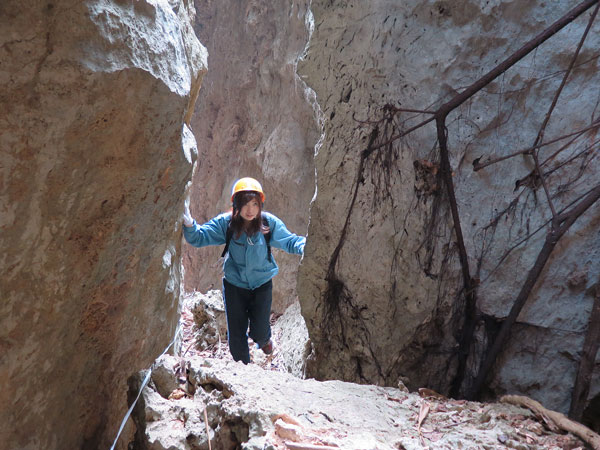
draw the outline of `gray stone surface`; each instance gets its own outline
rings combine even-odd
[[[257,366],[212,359],[192,358],[190,378],[196,388],[195,395],[177,399],[166,391],[164,377],[152,377],[152,381],[143,391],[134,411],[134,419],[138,427],[137,448],[146,450],[183,449],[208,449],[204,416],[206,407],[212,449],[288,449],[286,442],[309,445],[324,445],[342,450],[413,450],[431,448],[448,450],[509,448],[535,450],[555,450],[580,446],[576,439],[546,431],[525,409],[497,403],[491,404],[448,400],[442,397],[424,397],[398,388],[369,386],[337,381],[302,380],[288,374],[264,370]],[[177,357],[165,356],[156,361],[156,371],[166,374],[178,363]],[[131,378],[130,398],[136,394],[144,372]]]
[[[201,91],[192,125],[199,147],[199,164],[194,176],[191,191],[191,213],[197,221],[203,222],[231,208],[231,189],[235,180],[243,176],[252,176],[261,181],[266,194],[265,209],[280,217],[292,232],[305,236],[307,229],[309,204],[315,190],[313,154],[320,132],[310,100],[311,94],[296,74],[296,63],[308,40],[308,31],[304,20],[309,1],[292,2],[280,0],[247,0],[234,2],[196,1],[198,13],[194,27],[201,41],[207,46],[209,54],[209,70],[205,79],[206,88]],[[218,261],[222,247],[197,249],[187,246],[184,250],[185,290],[202,292],[221,288],[221,265]],[[273,310],[280,314],[297,299],[295,288],[299,257],[276,249],[273,253],[281,271],[274,281]]]
[[[232,360],[228,345],[226,316],[221,291],[213,290],[204,294],[196,292],[184,294],[182,301],[182,311],[180,319],[181,334],[181,345],[179,354],[185,357],[199,357]],[[300,311],[300,306],[298,302],[289,306],[282,316],[271,314],[273,351],[269,356],[262,352],[251,339],[248,339],[251,360],[256,364],[265,369],[287,372],[299,377],[304,376],[306,358],[310,351],[310,343],[307,329]]]
[[[194,10],[190,1],[169,3],[156,1],[73,1],[51,2],[6,0],[0,4],[0,282],[0,403],[0,447],[14,449],[109,448],[126,409],[122,396],[133,367],[146,367],[169,342],[176,326],[179,295],[180,228],[177,222],[182,206],[185,183],[190,179],[196,151],[194,137],[181,126],[190,102],[190,92],[206,69],[206,52],[183,20]]]
[[[195,348],[200,351],[221,341],[227,342],[227,320],[225,312],[225,308],[221,291],[214,290],[206,293],[205,295],[196,293],[186,299],[194,320]]]
[[[296,302],[288,307],[282,316],[277,319],[272,328],[274,336],[276,336],[277,349],[276,350],[284,368],[290,373],[300,378],[304,378],[306,360],[311,348],[308,333],[304,319],[301,314],[299,302]]]
[[[311,208],[308,241],[299,276],[298,293],[314,350],[307,366],[309,376],[393,385],[400,377],[412,387],[429,386],[447,393],[456,373],[457,339],[464,314],[460,267],[446,197],[434,173],[439,160],[434,123],[370,154],[361,167],[361,152],[366,149],[372,132],[377,129],[376,146],[429,116],[406,112],[385,120],[384,105],[432,111],[464,89],[573,7],[573,2],[529,2],[415,1],[381,1],[367,2],[313,1],[314,29],[306,57],[299,65],[299,74],[314,91],[323,113],[325,136],[316,156],[317,194]],[[454,182],[472,276],[478,281],[479,308],[493,320],[506,316],[544,240],[543,231],[518,244],[551,217],[543,189],[515,188],[517,182],[532,170],[531,158],[519,157],[474,173],[472,163],[481,156],[501,156],[532,145],[566,67],[589,18],[588,13],[513,67],[448,117],[448,135]],[[597,282],[600,269],[599,209],[596,205],[573,228],[554,252],[519,320],[519,326],[493,374],[494,391],[526,393],[564,412],[569,400],[577,359],[592,301],[589,288]],[[547,140],[587,126],[597,116],[599,75],[597,54],[600,24],[596,22],[545,133]],[[558,211],[598,182],[598,157],[588,156],[549,175],[548,184]],[[565,161],[598,138],[590,132],[556,161]],[[476,361],[491,330],[481,324],[471,361]],[[543,148],[543,160],[563,144]],[[595,396],[600,372],[595,372],[592,392]],[[575,272],[581,274],[579,282],[569,281]]]

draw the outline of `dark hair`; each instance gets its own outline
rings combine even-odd
[[[262,215],[262,203],[260,195],[258,192],[250,191],[241,191],[236,193],[233,199],[233,208],[231,221],[229,225],[236,239],[245,231],[248,236],[252,236],[258,232],[266,235],[269,231],[269,227],[263,224]],[[255,218],[247,225],[240,213],[243,206],[255,199],[259,205],[259,212]]]

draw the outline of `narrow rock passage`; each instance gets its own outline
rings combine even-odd
[[[180,320],[180,324],[182,336],[181,355],[185,358],[199,357],[221,359],[227,361],[233,361],[228,348],[226,329],[226,320],[221,291],[210,291],[205,294],[195,292],[184,295]],[[308,340],[308,335],[300,314],[299,305],[292,305],[284,315],[272,313],[271,318],[274,348],[272,355],[265,355],[261,350],[257,349],[252,339],[248,339],[252,363],[266,370],[290,373],[298,376],[302,376],[301,358]],[[291,331],[290,327],[296,328]]]
[[[488,404],[451,400],[425,388],[411,394],[402,384],[397,387],[382,387],[335,381],[306,380],[289,374],[281,351],[267,356],[259,350],[252,350],[253,364],[245,365],[232,361],[227,348],[223,313],[218,292],[212,291],[206,295],[187,297],[182,310],[182,357],[165,355],[156,361],[150,383],[144,389],[133,415],[138,430],[134,449],[209,449],[223,449],[320,450],[343,449],[353,450],[424,449],[470,449],[583,450],[583,442],[569,434],[561,434],[546,429],[543,421],[526,409],[502,403]],[[145,373],[141,372],[129,379],[130,396],[137,394]],[[278,347],[284,344],[281,329],[274,325],[274,338]]]

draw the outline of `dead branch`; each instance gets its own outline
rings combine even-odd
[[[484,162],[480,162],[480,158],[476,159],[473,164],[473,170],[478,171],[488,166],[511,158],[520,155],[529,153],[537,149],[550,145],[567,138],[575,136],[575,139],[570,141],[558,150],[561,151],[568,147],[572,142],[581,136],[585,132],[600,127],[600,120],[597,120],[587,127],[565,135],[556,138],[550,141],[544,143],[518,150],[508,155],[488,160]],[[557,152],[542,163],[543,166],[546,162],[556,156]]]
[[[487,86],[491,82],[510,68],[593,6],[599,4],[599,0],[585,0],[524,45],[502,62],[450,100],[442,105],[430,118],[424,120],[410,128],[393,135],[383,143],[374,146],[372,138],[367,149],[362,152],[359,167],[359,176],[362,171],[364,160],[373,152],[390,144],[435,120],[440,153],[441,175],[446,186],[461,265],[466,303],[465,308],[465,320],[459,344],[458,357],[458,368],[451,389],[451,395],[457,396],[463,384],[466,371],[466,361],[469,353],[478,314],[477,309],[476,290],[470,272],[454,188],[448,150],[446,120],[449,114]],[[472,388],[467,390],[467,399],[478,393],[497,355],[505,343],[509,332],[558,241],[580,215],[596,201],[600,195],[600,186],[597,187],[567,214],[558,214],[555,210],[541,171],[537,153],[529,149],[520,153],[531,153],[536,161],[536,171],[544,186],[553,217],[551,229],[547,236],[546,241],[520,292],[491,349],[485,360]],[[335,280],[334,269],[340,244],[332,256],[327,278],[331,288]],[[563,78],[563,85],[568,77],[577,57],[577,52]],[[401,109],[397,108],[398,112],[432,113],[430,111]],[[556,94],[551,108],[547,114],[548,121],[562,88]],[[545,144],[541,144],[542,130],[533,148],[537,149]],[[357,183],[351,205],[350,211],[356,198]],[[597,8],[588,26],[590,26],[597,12]]]
[[[591,380],[595,362],[596,355],[600,346],[600,285],[596,287],[594,303],[590,317],[579,364],[568,417],[581,422],[587,398],[589,394]]]
[[[209,428],[209,424],[208,420],[206,404],[204,404],[203,407],[203,412],[205,425],[207,438],[209,447],[209,450],[212,450],[211,437],[210,439]]]
[[[556,216],[552,221],[550,230],[534,264],[530,271],[507,317],[503,322],[499,332],[488,353],[471,388],[467,391],[466,398],[473,398],[477,396],[499,353],[508,339],[510,331],[533,289],[553,250],[560,239],[583,213],[595,203],[600,197],[600,185],[597,185],[578,203],[570,209]]]
[[[432,114],[434,115],[438,112],[436,111],[424,110],[414,109],[400,108],[396,107],[392,107],[394,112],[408,112],[422,114]]]
[[[582,150],[571,157],[552,168],[543,173],[547,176],[560,169],[570,164],[583,156],[589,155],[592,151],[594,146],[600,144],[600,139],[591,144],[591,145],[586,147]],[[544,163],[541,164],[544,165]]]
[[[551,211],[553,217],[557,216],[556,215],[556,210],[552,200],[548,186],[544,175],[541,170],[538,156],[537,152],[533,152],[532,156],[534,161],[535,167],[534,171],[536,172],[537,179],[539,179],[545,193],[547,201]]]
[[[534,146],[543,141],[545,130],[561,94],[571,73],[583,45],[588,35],[600,7],[600,3],[599,3],[592,14],[570,62],[569,66],[564,75],[560,85],[555,94],[548,111],[541,126],[535,141]]]
[[[303,443],[298,443],[287,441],[285,441],[286,447],[291,450],[340,450],[339,447],[328,446],[322,445],[318,445]]]
[[[469,270],[463,243],[461,248],[462,235],[451,176],[444,175],[447,170],[444,159],[448,157],[445,121],[449,113],[462,104],[532,51],[592,6],[599,0],[589,0],[583,2],[522,47],[485,75],[441,107],[435,116],[437,127],[437,135],[441,153],[442,173],[446,182],[448,191],[463,273],[463,278],[466,290],[465,322],[459,343],[458,362],[458,370],[451,391],[451,395],[457,395],[464,379],[467,357],[469,352],[477,318],[476,299],[474,290],[470,288],[472,282]],[[472,388],[467,390],[467,398],[477,395],[497,355],[508,337],[508,333],[522,308],[559,238],[569,227],[562,226],[557,230],[563,230],[559,236],[554,236],[554,227],[548,236],[545,244],[520,293],[511,310],[510,319],[504,322],[499,335],[486,358]],[[556,212],[552,208],[553,216],[556,220]]]
[[[538,233],[551,223],[552,219],[548,219],[542,223],[534,230],[509,247],[500,258],[494,267],[489,272],[488,276],[480,281],[480,283],[487,281],[490,277],[494,275],[501,265],[515,249],[519,247]],[[594,189],[592,188],[579,196],[573,200],[560,211],[562,212],[567,210],[577,203]],[[486,229],[493,226],[510,207],[505,210],[500,212],[489,224],[483,228]]]
[[[468,264],[468,257],[465,248],[455,195],[448,154],[447,143],[447,130],[445,124],[446,119],[449,113],[461,105],[532,51],[598,2],[598,0],[586,0],[573,9],[490,71],[462,92],[440,107],[437,113],[433,117],[436,121],[438,143],[440,148],[442,173],[447,189],[460,258],[466,299],[465,312],[466,319],[459,344],[457,373],[451,389],[451,395],[457,396],[464,379],[466,364],[477,320],[476,295]],[[424,121],[416,127],[421,126],[428,122]],[[474,392],[478,393],[479,388]],[[547,261],[547,256],[543,263]],[[412,129],[405,133],[409,133]]]
[[[476,291],[473,285],[473,280],[470,274],[467,251],[465,246],[457,203],[454,188],[447,144],[447,130],[445,124],[445,116],[436,118],[437,131],[437,135],[440,151],[441,174],[445,184],[449,201],[462,271],[463,279],[463,285],[466,300],[465,309],[466,320],[459,344],[457,377],[456,376],[451,389],[451,395],[457,396],[463,381],[471,342],[477,320],[476,299]]]
[[[448,102],[440,107],[438,111],[438,116],[445,117],[451,111],[459,106],[482,89],[540,45],[585,12],[600,0],[586,0],[570,11],[533,39],[531,40],[501,63]]]
[[[530,398],[524,396],[510,395],[505,395],[500,400],[501,402],[524,407],[529,409],[537,415],[550,420],[558,427],[577,436],[590,445],[595,450],[600,450],[600,436],[585,426],[569,419],[564,414],[547,409],[538,402]]]
[[[599,3],[592,14],[576,50],[567,69],[559,87],[555,93],[555,95],[538,133],[534,146],[543,141],[545,130],[565,85],[583,45],[600,7],[600,3]],[[538,155],[538,150],[531,152],[535,165],[535,169],[543,187],[547,200],[549,206],[554,218],[556,215],[556,210],[545,178],[540,166]]]
[[[579,138],[577,137],[570,141],[566,144],[560,148],[554,153],[541,163],[541,166],[544,166],[550,162],[576,140]],[[585,147],[580,154],[587,152],[593,149],[593,147],[600,143],[600,138]],[[559,167],[565,164],[565,162],[562,162]],[[576,157],[578,156],[580,155],[576,155]]]

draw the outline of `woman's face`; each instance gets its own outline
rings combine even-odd
[[[252,199],[241,208],[240,213],[242,217],[245,221],[249,222],[256,218],[260,210],[260,205],[256,199]]]

